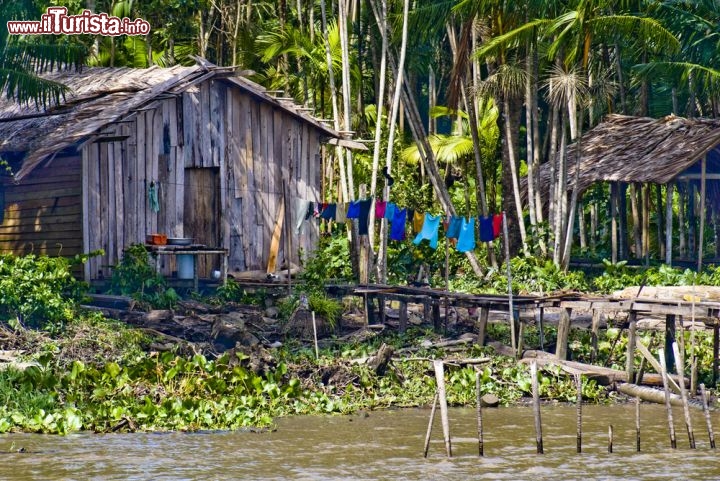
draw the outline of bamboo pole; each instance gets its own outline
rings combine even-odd
[[[447,456],[452,457],[451,439],[450,434],[449,427],[448,410],[446,394],[444,374],[444,363],[440,360],[434,360],[433,364],[439,395],[439,401],[443,434]]]
[[[672,412],[672,408],[670,402],[670,394],[668,384],[668,375],[666,366],[664,349],[660,348],[658,351],[658,355],[661,367],[661,372],[663,379],[663,385],[665,396],[665,403],[669,428],[671,446],[672,450],[677,448],[675,432]],[[684,384],[684,382],[680,382],[680,384]]]
[[[641,441],[640,418],[640,399],[639,395],[636,399],[635,411],[636,417],[635,415],[636,421],[636,451],[639,452],[641,451]]]
[[[692,294],[691,305],[691,321],[690,342],[691,346],[690,351],[691,363],[690,370],[691,368],[690,379],[690,392],[689,394],[691,398],[695,397],[697,390],[697,363],[696,346],[695,323],[695,302],[701,300]]]
[[[577,415],[576,428],[576,449],[577,453],[582,453],[582,379],[580,374],[575,374],[576,393],[576,411]]]
[[[312,322],[313,328],[314,342],[316,357],[316,359],[319,359],[319,350],[318,343],[317,330],[315,312],[311,311]]]
[[[430,417],[426,434],[425,442],[424,447],[424,457],[427,458],[431,436],[434,419],[435,418],[436,408],[438,404],[439,394],[437,390],[436,390],[433,401]]]
[[[288,188],[287,183],[287,179],[283,183],[283,199],[286,205],[285,212],[285,218],[286,216],[285,225],[287,226],[286,231],[286,246],[287,252],[285,256],[287,264],[287,282],[288,296],[290,296],[292,292],[292,277],[291,273],[292,247],[292,234],[294,230],[292,219],[290,205],[289,207],[287,192]]]
[[[699,386],[700,388],[702,400],[704,415],[709,436],[710,446],[713,449],[715,449],[715,441],[712,423],[709,411],[707,395],[705,385],[701,383]]]
[[[476,380],[476,405],[477,419],[478,441],[478,448],[479,456],[484,456],[484,440],[483,431],[482,408],[481,390],[480,375],[480,371],[476,366],[475,370]]]
[[[537,367],[537,362],[533,361],[531,365],[531,376],[533,400],[533,408],[535,425],[537,454],[544,454],[541,418],[539,395]]]
[[[706,173],[707,155],[704,155],[701,161],[701,182],[700,205],[700,222],[699,235],[697,244],[698,246],[698,253],[697,270],[698,272],[702,271],[703,257],[704,231],[705,226],[706,194]]]
[[[690,413],[689,409],[687,393],[685,383],[681,381],[680,386],[686,427],[688,435],[691,450],[696,448]],[[677,342],[673,343],[673,350],[676,362],[678,373],[683,377],[685,371],[684,360],[680,353]]]

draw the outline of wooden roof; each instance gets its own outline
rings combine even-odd
[[[597,182],[617,181],[666,184],[691,166],[720,143],[720,120],[710,119],[686,119],[672,115],[657,119],[612,114],[582,137],[582,155],[579,161],[579,171],[578,185],[580,194]],[[567,150],[567,188],[570,192],[575,186],[575,177],[577,144],[571,144]],[[540,188],[545,192],[549,190],[550,176],[550,163],[541,165],[539,174]]]
[[[214,66],[205,61],[199,61],[199,65],[190,67],[178,66],[167,68],[153,67],[146,69],[120,68],[86,68],[81,71],[60,71],[43,75],[43,77],[57,81],[67,86],[70,90],[60,104],[43,110],[37,110],[34,105],[21,105],[4,97],[0,99],[0,152],[26,152],[21,167],[15,175],[16,181],[20,180],[45,159],[98,133],[105,126],[129,116],[139,109],[152,107],[153,101],[175,95],[194,85],[212,78],[222,78],[261,101],[281,109],[320,130],[329,138],[339,138],[339,133],[326,126],[291,102],[273,97],[261,86],[236,74],[234,68]]]

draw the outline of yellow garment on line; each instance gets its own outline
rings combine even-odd
[[[414,233],[419,233],[422,229],[424,223],[425,217],[424,213],[422,212],[416,211],[414,212],[413,221],[413,229]]]

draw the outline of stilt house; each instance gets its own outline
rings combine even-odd
[[[288,228],[294,199],[320,200],[322,143],[340,136],[287,99],[275,98],[260,86],[235,73],[234,69],[202,64],[190,67],[136,69],[124,68],[87,68],[82,71],[55,72],[47,77],[70,87],[61,104],[44,110],[0,100],[0,156],[13,168],[13,175],[0,174],[0,253],[29,253],[70,256],[102,249],[105,254],[94,258],[84,267],[86,280],[106,279],[128,245],[145,242],[148,234],[159,233],[178,238],[193,238],[192,242],[229,250],[229,273],[267,268],[271,240],[281,223],[282,210],[286,210],[277,259],[298,262],[298,251],[312,252],[318,239],[317,226],[310,225],[300,233]],[[165,275],[176,269],[172,256],[161,256]],[[209,260],[201,266],[201,276],[216,268],[219,261]],[[284,241],[287,233],[292,232],[291,243]],[[288,209],[280,209],[285,198]]]

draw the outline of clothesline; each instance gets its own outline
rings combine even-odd
[[[390,224],[389,240],[405,241],[407,223],[411,224],[414,237],[413,243],[418,246],[423,240],[427,240],[433,249],[437,248],[440,222],[444,220],[445,237],[454,241],[456,249],[460,252],[466,252],[474,250],[476,246],[476,228],[475,217],[471,217],[434,215],[430,213],[403,208],[391,202],[376,200],[374,209],[372,209],[373,198],[345,203],[319,203],[301,199],[295,199],[295,225],[298,232],[302,229],[303,223],[313,219],[320,219],[342,223],[349,219],[357,219],[359,235],[368,235],[369,223],[375,219],[386,219]],[[492,216],[480,216],[478,224],[479,242],[491,242],[501,234],[503,215],[496,214]]]

